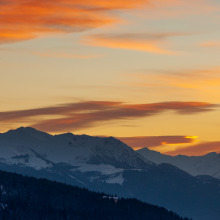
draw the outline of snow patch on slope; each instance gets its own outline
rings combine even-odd
[[[110,165],[101,164],[99,165],[83,164],[82,165],[75,169],[72,169],[72,171],[76,171],[77,170],[83,172],[94,172],[92,171],[98,172],[103,175],[110,175],[123,172],[125,170],[120,168],[115,168],[114,166]]]
[[[112,184],[118,184],[122,185],[124,181],[124,179],[122,173],[121,173],[118,175],[113,177],[108,179],[109,180],[106,180],[107,183]]]
[[[23,146],[14,144],[12,143],[4,142],[0,142],[0,153],[1,157],[0,158],[0,162],[3,162],[7,164],[16,164],[23,165],[34,168],[38,170],[42,169],[43,168],[48,168],[52,166],[53,165],[49,164],[45,161],[40,158],[36,157],[35,153],[33,152],[29,149]]]

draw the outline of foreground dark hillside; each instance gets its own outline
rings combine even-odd
[[[97,193],[84,189],[56,182],[54,182],[44,179],[36,179],[32,177],[26,177],[17,174],[0,171],[0,219],[9,220],[69,220],[67,219],[76,220],[81,219],[90,220],[114,220],[130,220],[128,219],[137,220],[141,219],[154,220],[184,220],[172,212],[166,210],[166,209],[144,203],[135,199],[120,199],[118,203],[116,203],[112,200],[107,199],[103,199],[103,193]]]

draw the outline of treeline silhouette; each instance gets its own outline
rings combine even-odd
[[[105,193],[100,193],[92,192],[84,188],[75,187],[73,186],[44,179],[38,179],[7,172],[3,171],[0,171],[0,219],[5,220],[188,220],[188,218],[183,218],[172,212],[160,207],[144,203],[136,199],[125,199],[121,198],[117,203],[111,199],[104,199]]]

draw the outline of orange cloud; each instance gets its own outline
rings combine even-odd
[[[157,114],[166,112],[167,111],[173,111],[178,114],[197,114],[202,112],[213,111],[215,107],[219,107],[217,105],[208,103],[198,102],[167,102],[147,104],[127,104],[119,102],[104,102],[87,101],[89,102],[70,103],[70,104],[34,109],[15,111],[4,112],[0,112],[0,120],[1,124],[5,123],[9,123],[15,124],[16,122],[23,123],[21,122],[29,123],[29,126],[32,126],[38,129],[50,132],[60,132],[78,130],[97,126],[105,122],[124,120],[129,120],[157,115]]]
[[[132,50],[142,51],[146,52],[162,54],[177,54],[177,52],[167,50],[166,48],[166,44],[168,44],[167,38],[172,37],[178,36],[182,36],[184,34],[172,33],[161,33],[157,34],[141,33],[127,33],[125,34],[100,34],[88,36],[82,40],[82,43],[87,45],[103,47],[114,48]]]
[[[193,143],[195,142],[197,137],[190,137],[190,138],[186,136],[143,136],[139,137],[115,137],[125,143],[129,146],[136,150],[147,147],[148,148],[152,149],[152,148],[160,146],[165,144],[172,145],[177,145],[182,144]]]
[[[152,150],[154,150],[162,152],[163,154],[175,156],[180,154],[190,156],[200,156],[205,155],[211,152],[215,152],[220,153],[220,141],[212,142],[202,142],[198,143],[199,141],[197,136],[141,136],[139,137],[114,137],[125,143],[129,146],[136,150],[147,147],[148,148]],[[173,144],[175,150],[171,150],[173,147],[170,149],[171,144],[172,146]]]
[[[0,14],[0,44],[16,42],[36,38],[40,36],[48,34],[78,32],[101,26],[109,23],[116,22],[117,18],[115,15],[110,13],[113,10],[134,9],[148,3],[148,0],[114,0],[110,1],[104,0],[87,0],[83,1],[79,0],[31,0],[27,1],[23,0],[0,0],[1,9]]]
[[[215,141],[217,142],[205,142],[201,143],[191,146],[177,148],[176,150],[172,151],[165,152],[165,154],[174,156],[179,154],[191,156],[200,156],[205,155],[211,152],[215,152],[220,153],[220,141]]]
[[[209,41],[207,42],[203,42],[198,45],[202,47],[213,48],[219,48],[220,46],[220,41]]]
[[[200,89],[202,90],[207,89],[212,89],[212,91],[214,87],[219,87],[220,83],[220,67],[204,70],[196,70],[174,71],[165,71],[167,70],[161,71],[149,71],[149,73],[154,73],[149,75],[147,70],[146,73],[134,74],[133,73],[132,77],[137,79],[141,79],[142,83],[131,83],[134,85],[142,87],[150,86],[151,87],[162,87],[160,86],[169,87],[183,88]],[[147,83],[142,82],[147,80]]]
[[[98,27],[107,24],[117,22],[119,18],[116,14],[110,12],[117,10],[130,10],[144,8],[147,6],[151,11],[162,6],[170,7],[174,6],[183,7],[185,1],[175,0],[110,0],[83,0],[85,1],[77,0],[27,0],[29,1],[21,0],[0,0],[0,4],[1,8],[0,13],[0,44],[18,42],[32,39],[49,34],[66,33],[78,32]],[[165,49],[161,49],[157,43],[149,44],[149,42],[145,42],[143,46],[145,51],[165,53],[170,53]],[[201,0],[194,0],[188,5],[201,5]],[[138,42],[132,42],[133,44],[132,48],[142,48]],[[107,46],[118,47],[120,42],[116,42],[111,45],[109,41]],[[101,42],[99,43],[106,46],[107,42]],[[120,46],[127,49],[127,44],[123,45]],[[174,14],[174,10],[173,12],[168,14]],[[162,13],[161,12],[157,13],[157,15]]]

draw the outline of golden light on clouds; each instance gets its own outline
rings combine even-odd
[[[118,139],[122,141],[128,145],[129,146],[136,150],[147,147],[149,149],[153,150],[157,150],[161,152],[165,152],[170,151],[174,149],[178,149],[179,146],[189,146],[189,143],[191,147],[194,143],[199,141],[196,136],[191,136],[191,138],[187,138],[187,136],[142,136],[140,137],[115,137]]]
[[[181,34],[175,33],[159,33],[154,34],[140,33],[128,33],[126,34],[103,34],[88,36],[84,39],[82,41],[83,44],[91,45],[92,46],[105,47],[115,49],[115,48],[119,49],[134,50],[152,53],[171,55],[176,55],[179,53],[168,49],[166,49],[168,42],[167,38],[171,37],[180,36],[181,36]]]
[[[0,132],[23,126],[32,126],[36,128],[53,134],[67,132],[86,133],[92,135],[106,135],[117,136],[137,149],[144,146],[165,153],[174,155],[180,153],[190,155],[196,155],[219,150],[218,133],[220,122],[219,112],[220,88],[219,50],[220,46],[218,27],[220,4],[215,0],[193,0],[189,1],[179,0],[87,0],[83,1],[77,0],[0,0],[0,98],[1,102],[0,111]]]
[[[213,67],[215,68],[196,70],[187,70],[178,71],[162,70],[158,70],[148,71],[148,70],[137,73],[131,74],[127,74],[134,79],[132,83],[130,83],[131,86],[142,87],[167,88],[169,91],[169,88],[178,89],[188,89],[199,90],[201,94],[206,92],[215,94],[216,96],[216,91],[220,91],[220,67]]]
[[[164,154],[171,155],[175,156],[180,154],[184,155],[193,156],[199,156],[207,154],[211,152],[215,152],[220,153],[220,143],[219,141],[215,142],[205,142],[197,140],[198,136],[144,136],[142,137],[117,137],[117,138],[125,143],[129,146],[136,150],[146,147],[151,150],[159,151],[160,152]]]
[[[114,23],[121,19],[116,14],[110,12],[117,10],[131,10],[143,8],[149,8],[150,10],[163,6],[169,7],[176,6],[180,7],[187,6],[188,10],[194,6],[192,5],[205,5],[202,7],[208,10],[215,8],[208,5],[207,1],[202,1],[194,0],[187,2],[180,0],[138,0],[134,1],[116,0],[109,1],[105,0],[101,1],[93,0],[87,0],[83,1],[75,0],[61,0],[47,1],[39,0],[37,1],[31,0],[27,2],[20,0],[1,0],[1,9],[0,14],[1,18],[0,23],[0,43],[2,44],[22,41],[39,37],[43,35],[51,34],[64,33],[79,32],[92,29],[110,23]],[[114,43],[104,41],[100,41],[99,45],[112,47],[115,48],[128,48],[128,44],[131,43],[130,49],[141,49],[140,43],[134,42],[128,42],[124,44],[122,40]],[[152,44],[152,43],[145,42],[143,50],[153,52],[167,53],[169,52],[158,47],[157,43]]]
[[[64,33],[79,32],[91,29],[110,23],[117,22],[117,16],[109,12],[116,10],[134,9],[148,3],[147,0],[128,1],[122,0],[118,1],[118,0],[109,1],[105,0],[101,1],[91,0],[82,1],[76,0],[73,1],[69,0],[61,0],[47,1],[39,0],[37,1],[31,0],[27,2],[20,0],[1,0],[1,9],[0,14],[1,18],[0,23],[0,44],[11,43],[36,38],[43,35],[51,34]]]
[[[164,151],[163,149],[163,153],[169,155],[173,155],[173,156],[181,154],[183,155],[194,156],[200,156],[205,155],[209,153],[214,152],[220,153],[220,141],[216,141],[218,142],[202,142],[192,145],[188,145],[181,147],[177,147],[173,149],[167,149]]]
[[[198,136],[185,136],[185,138],[194,139],[198,138]],[[196,139],[196,141],[197,141],[197,140]]]

